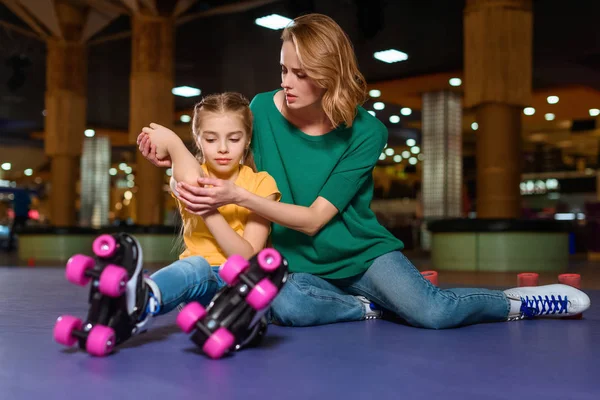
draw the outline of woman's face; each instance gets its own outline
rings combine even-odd
[[[291,109],[299,109],[320,103],[325,90],[317,85],[314,80],[308,77],[299,61],[294,43],[291,41],[287,40],[283,42],[280,58],[282,83],[281,86],[284,90],[287,107]]]

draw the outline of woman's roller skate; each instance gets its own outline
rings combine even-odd
[[[196,302],[192,302],[183,308],[177,317],[177,323],[184,332],[189,333],[195,331],[190,338],[211,358],[218,359],[230,351],[258,344],[266,332],[267,324],[264,315],[272,302],[287,279],[288,263],[276,250],[267,247],[249,260],[237,255],[230,256],[219,272],[220,277],[228,284],[218,292],[206,309]]]
[[[59,317],[54,328],[54,338],[58,343],[68,346],[73,346],[78,342],[80,348],[95,356],[103,356],[110,353],[115,347],[135,334],[146,330],[151,317],[148,311],[150,300],[154,299],[142,272],[142,248],[133,236],[123,233],[112,235],[100,235],[93,243],[94,257],[78,254],[70,258],[66,267],[66,278],[71,282],[84,287],[91,281],[89,300],[90,308],[85,322],[78,318],[68,315]],[[155,304],[161,304],[155,300]]]

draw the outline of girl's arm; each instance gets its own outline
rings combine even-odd
[[[192,185],[197,185],[197,179],[204,176],[202,167],[198,161],[187,148],[181,139],[174,132],[167,128],[151,122],[150,127],[143,127],[142,132],[148,136],[151,145],[156,147],[156,155],[161,159],[171,159],[172,177],[178,182],[185,182]]]
[[[233,254],[237,254],[248,259],[265,247],[270,230],[270,222],[255,213],[251,213],[246,224],[243,237],[234,231],[221,214],[217,211],[210,211],[203,216],[205,223],[218,244],[228,257]],[[254,195],[271,203],[277,203],[275,200],[276,196],[272,195],[266,198]]]
[[[247,208],[265,219],[312,236],[319,232],[338,212],[337,208],[325,198],[319,197],[308,207],[300,206],[278,202],[271,199],[262,197],[252,193],[228,181],[210,178],[199,178],[198,183],[202,185],[212,185],[211,189],[179,183],[177,189],[179,198],[185,205],[189,212],[200,215],[222,205],[232,203]]]

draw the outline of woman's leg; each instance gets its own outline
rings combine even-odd
[[[346,293],[322,278],[306,273],[290,273],[286,283],[271,305],[270,316],[270,322],[281,325],[290,326],[307,326],[320,325],[338,322],[363,320],[367,311],[364,303],[356,297]]]
[[[177,261],[151,275],[150,280],[155,284],[149,284],[153,292],[158,288],[159,293],[154,293],[160,300],[160,308],[154,313],[158,315],[166,314],[182,303],[188,303],[195,300],[204,306],[208,305],[214,296],[225,284],[216,271],[203,257],[197,256],[193,256]]]
[[[451,289],[443,290],[433,285],[425,279],[406,257],[400,252],[392,252],[377,258],[366,272],[358,277],[338,282],[339,286],[349,293],[363,296],[399,316],[412,326],[435,329],[450,328],[484,322],[506,321],[510,310],[510,301],[503,291],[483,289]]]

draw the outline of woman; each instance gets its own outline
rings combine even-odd
[[[288,258],[292,273],[286,285],[272,304],[272,322],[292,326],[306,326],[379,317],[380,313],[368,306],[372,302],[417,327],[439,329],[485,322],[513,320],[536,316],[566,317],[585,311],[590,305],[589,296],[565,284],[501,291],[482,289],[440,289],[430,284],[400,251],[404,245],[378,223],[370,207],[373,188],[372,170],[387,142],[387,131],[384,125],[360,106],[366,98],[366,83],[358,69],[351,43],[340,27],[331,18],[317,14],[310,14],[295,19],[282,33],[281,64],[282,89],[257,95],[250,104],[254,115],[254,137],[252,145],[257,167],[274,177],[282,194],[280,203],[255,196],[230,182],[208,178],[198,179],[199,186],[179,183],[180,199],[191,213],[202,213],[226,204],[238,204],[273,222],[272,241],[274,246]],[[157,166],[169,166],[169,160],[158,160],[149,144],[141,152]]]

